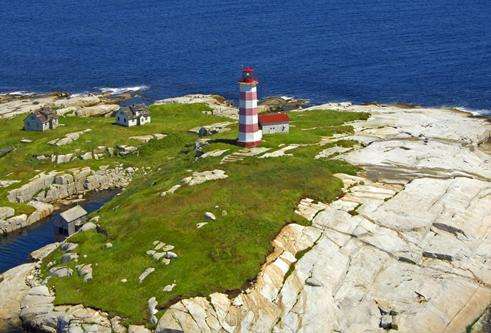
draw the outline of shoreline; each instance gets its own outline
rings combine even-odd
[[[418,326],[418,319],[403,307],[418,308],[419,315],[430,321],[436,331],[444,326],[436,319],[443,316],[449,332],[458,332],[482,313],[487,299],[487,286],[491,284],[478,257],[469,252],[466,263],[453,253],[457,248],[467,252],[468,242],[449,232],[453,217],[439,221],[437,212],[432,213],[436,223],[426,224],[430,216],[423,215],[416,221],[409,220],[394,224],[401,216],[419,214],[417,209],[427,201],[434,201],[438,205],[456,205],[458,228],[476,239],[483,222],[461,214],[458,200],[468,201],[470,209],[486,208],[485,203],[454,190],[461,187],[471,190],[490,188],[491,176],[486,171],[486,165],[473,161],[476,156],[481,160],[481,148],[490,144],[491,125],[488,118],[482,119],[460,110],[418,107],[402,108],[391,105],[342,105],[338,103],[327,103],[302,110],[322,108],[372,113],[368,120],[352,123],[356,132],[352,135],[331,137],[325,143],[346,139],[358,140],[362,146],[337,155],[355,165],[388,168],[391,172],[373,177],[338,175],[345,184],[345,194],[333,204],[317,206],[309,202],[300,202],[298,210],[312,222],[312,226],[286,225],[273,242],[273,251],[268,257],[253,284],[231,299],[227,295],[215,293],[207,297],[195,297],[181,300],[170,306],[159,321],[155,332],[182,328],[213,329],[193,312],[182,313],[182,307],[197,309],[217,318],[219,327],[226,330],[305,329],[324,331],[335,329],[355,329],[358,321],[365,323],[367,328],[384,321],[405,331],[423,332],[426,327]],[[436,313],[426,302],[439,309],[446,303],[448,296],[457,299],[463,297],[476,305],[470,309],[463,305],[456,309]],[[357,201],[357,215],[350,215],[345,209]],[[362,266],[368,278],[357,282],[357,272]],[[406,286],[408,282],[400,275],[401,270],[409,274],[414,283]],[[404,294],[404,287],[421,295],[424,302],[410,294]],[[435,232],[445,241],[441,243],[428,237]],[[386,288],[388,280],[393,287],[401,283],[401,290]],[[382,281],[376,270],[381,264],[384,268]],[[326,321],[313,320],[326,313],[330,314]],[[465,293],[453,284],[453,280],[466,287]],[[460,162],[460,157],[472,161],[471,166]],[[446,198],[442,196],[449,191],[456,199]],[[344,272],[346,256],[351,265]],[[468,290],[475,290],[475,294],[467,299]],[[352,304],[361,294],[364,301]],[[361,223],[371,232],[359,230]],[[362,293],[366,289],[373,289],[371,295]],[[341,245],[346,246],[345,252],[338,252]],[[350,321],[350,311],[358,319]],[[427,199],[423,202],[417,202],[420,195]],[[432,172],[437,172],[440,178],[432,178]],[[470,270],[482,283],[465,271]],[[441,259],[452,257],[451,264]],[[406,227],[404,223],[422,223]],[[380,313],[397,313],[386,317]],[[390,215],[391,211],[398,209],[398,214]],[[429,282],[433,289],[423,288]],[[326,300],[323,304],[317,304],[318,299]],[[405,299],[407,304],[400,302],[398,297]],[[365,259],[359,262],[359,252]],[[407,232],[409,227],[414,227],[414,231]],[[286,262],[289,270],[283,270]],[[439,187],[443,194],[438,196]]]
[[[138,97],[141,92],[151,90],[151,86],[143,84],[138,86],[110,87],[103,87],[95,89],[91,91],[70,92],[58,91],[38,92],[32,91],[24,91],[0,92],[0,103],[2,103],[1,97],[10,97],[22,99],[35,98],[43,98],[60,94],[76,98],[88,96],[111,96],[118,100],[119,98],[128,99]],[[418,108],[431,109],[446,109],[462,113],[468,114],[474,117],[488,119],[491,123],[491,109],[477,109],[461,106],[438,105],[428,104],[413,104],[410,102],[380,102],[376,101],[364,102],[340,101],[334,99],[329,103],[333,104],[348,103],[354,105],[366,106],[370,105],[377,106],[391,106],[410,109]],[[203,93],[190,93],[180,96],[171,96],[160,98],[150,101],[152,104],[161,100],[173,99],[196,94],[200,95]],[[211,95],[222,96],[217,93],[207,93],[206,95],[213,96]],[[302,100],[307,97],[294,97],[294,99]],[[314,105],[321,105],[326,103],[319,102]],[[313,104],[309,104],[308,107],[313,106]],[[0,119],[2,118],[0,112]],[[277,97],[275,95],[271,97]]]

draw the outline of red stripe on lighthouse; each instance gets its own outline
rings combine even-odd
[[[255,124],[239,124],[239,131],[243,133],[250,133],[255,132],[259,130],[259,126],[256,122]]]
[[[239,108],[239,114],[244,115],[256,115],[258,113],[258,109],[256,108]]]
[[[240,99],[243,100],[256,100],[257,98],[257,92],[255,91],[253,92],[241,92],[240,95]]]

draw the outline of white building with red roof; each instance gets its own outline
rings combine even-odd
[[[260,129],[262,130],[262,134],[289,133],[289,118],[287,113],[281,112],[275,113],[263,113],[258,115],[258,120]]]

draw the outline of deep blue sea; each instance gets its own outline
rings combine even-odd
[[[249,65],[255,68],[261,82],[260,91],[262,95],[290,95],[309,99],[313,102],[338,101],[352,101],[407,102],[433,106],[457,106],[491,110],[491,0],[485,0],[362,0],[259,1],[137,0],[0,0],[0,91],[44,91],[61,90],[76,92],[90,91],[106,87],[148,86],[143,93],[149,100],[198,92],[212,92],[236,99],[241,66]]]

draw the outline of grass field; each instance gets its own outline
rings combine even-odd
[[[324,148],[314,144],[322,137],[353,130],[345,122],[369,117],[365,114],[325,111],[313,111],[291,114],[293,129],[289,135],[266,136],[264,146],[273,147],[286,143],[313,144],[292,150],[293,156],[262,159],[251,157],[235,163],[220,164],[221,157],[196,160],[193,148],[197,136],[187,132],[190,128],[224,120],[201,113],[207,106],[199,105],[166,105],[152,107],[152,125],[128,130],[113,126],[110,119],[99,118],[81,119],[75,118],[63,119],[67,126],[48,135],[57,137],[76,128],[93,128],[91,132],[82,137],[72,148],[86,149],[90,146],[130,143],[128,136],[155,133],[166,133],[167,138],[140,146],[139,156],[115,157],[107,161],[123,162],[127,165],[152,168],[147,174],[139,176],[121,195],[116,197],[99,211],[101,226],[107,231],[106,235],[92,231],[74,235],[69,240],[78,243],[79,261],[67,264],[72,268],[79,263],[92,263],[94,280],[85,284],[77,274],[69,278],[52,278],[49,283],[56,291],[56,304],[85,304],[123,317],[133,323],[147,323],[147,300],[155,295],[162,311],[177,298],[209,294],[213,292],[238,290],[255,277],[271,248],[271,241],[285,224],[293,222],[304,224],[308,222],[293,213],[301,197],[309,197],[329,203],[341,193],[342,182],[331,174],[338,172],[354,174],[358,169],[348,164],[334,160],[315,160],[314,155]],[[222,169],[230,177],[193,186],[184,186],[171,195],[161,198],[160,193],[170,188],[193,171],[213,170]],[[179,258],[174,260],[167,266],[154,260],[146,254],[156,240],[174,245]],[[236,134],[235,130],[212,136],[211,143],[205,150],[229,149],[229,153],[240,149],[231,143]],[[51,149],[45,143],[50,139],[35,132],[36,141],[33,147],[23,153],[25,159],[40,148]],[[195,225],[205,220],[203,214],[208,211],[213,212],[218,218],[199,229]],[[138,277],[148,267],[156,267],[155,271],[139,285]],[[60,262],[61,253],[57,251],[44,261],[44,265],[50,261]],[[176,283],[172,292],[163,292],[163,286]],[[62,167],[69,167],[90,161],[79,161]],[[35,167],[30,159],[25,169]],[[105,242],[112,242],[113,248],[105,248]],[[23,131],[13,142],[27,135]],[[22,156],[13,155],[21,164]],[[48,270],[43,265],[43,275]]]
[[[125,128],[114,124],[114,118],[95,117],[91,118],[61,117],[60,121],[62,125],[56,129],[43,132],[23,131],[23,116],[0,120],[0,147],[14,147],[13,151],[0,158],[0,180],[18,180],[22,183],[26,182],[41,171],[62,170],[70,168],[85,166],[98,167],[102,165],[113,165],[117,163],[122,163],[138,167],[142,166],[149,167],[162,164],[161,158],[175,155],[179,149],[176,142],[180,145],[193,141],[193,136],[185,133],[180,129],[189,129],[197,126],[225,120],[227,119],[205,115],[202,111],[210,110],[205,104],[186,105],[169,104],[151,107],[152,122],[143,126]],[[99,146],[114,147],[120,144],[139,146],[141,158],[133,156],[122,157],[118,156],[108,157],[98,160],[84,160],[79,159],[68,163],[56,164],[50,161],[40,161],[35,158],[36,155],[66,154],[77,151],[86,152],[91,151]],[[17,204],[9,203],[6,198],[8,190],[19,185],[13,185],[8,188],[0,189],[0,206],[7,205],[12,206],[19,213],[28,213],[33,211],[32,207],[25,204]],[[47,143],[51,140],[64,137],[68,133],[81,131],[86,129],[93,130],[80,136],[78,140],[63,146],[55,146]],[[162,133],[170,135],[163,140],[144,144],[129,137],[155,133]],[[21,143],[20,139],[30,139],[33,143]]]

